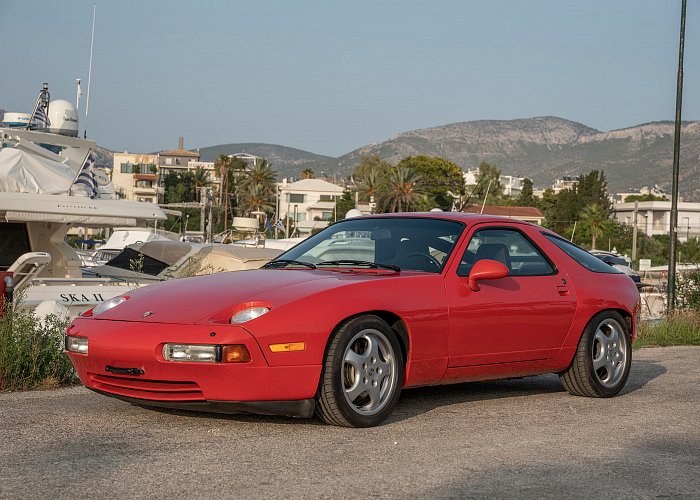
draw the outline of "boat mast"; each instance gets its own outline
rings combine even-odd
[[[88,83],[86,101],[85,120],[84,137],[86,139],[88,118],[90,93],[91,81],[92,61],[93,57],[94,37],[95,28],[96,6],[96,0],[93,4],[93,18],[92,25],[91,40],[89,62]]]

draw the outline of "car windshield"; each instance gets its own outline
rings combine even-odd
[[[409,218],[388,217],[384,218],[349,219],[342,221],[331,226],[301,243],[266,266],[274,268],[307,267],[311,264],[320,269],[327,268],[355,268],[423,271],[433,273],[440,273],[464,228],[464,224],[448,220],[425,218]]]

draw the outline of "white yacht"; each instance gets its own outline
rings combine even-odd
[[[110,227],[130,228],[154,226],[154,222],[166,220],[165,211],[153,204],[117,199],[112,183],[104,173],[92,169],[92,153],[96,142],[77,137],[77,111],[68,101],[48,101],[48,92],[45,84],[46,98],[41,102],[41,93],[33,114],[18,127],[15,113],[9,113],[15,121],[0,124],[0,271],[13,272],[15,291],[20,291],[25,305],[39,308],[38,312],[59,312],[74,316],[98,303],[128,290],[128,286],[105,278],[84,278],[79,254],[64,241],[68,230],[73,227],[101,228]],[[39,125],[40,129],[32,129],[35,115],[42,114],[50,119]]]

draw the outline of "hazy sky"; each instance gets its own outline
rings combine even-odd
[[[479,119],[508,119],[554,114],[604,131],[674,117],[681,0],[349,0],[248,0],[230,1],[98,0],[88,137],[111,149],[142,152],[174,148],[181,134],[188,149],[232,142],[263,142],[280,144],[334,156],[411,129]],[[83,78],[82,112],[85,108],[92,6],[91,0],[0,0],[0,109],[30,112],[42,82],[49,82],[52,98],[75,100],[75,78]],[[700,1],[689,0],[686,25],[684,119],[700,120]]]

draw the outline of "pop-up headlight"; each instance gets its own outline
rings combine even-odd
[[[256,306],[254,307],[250,307],[237,312],[231,317],[230,322],[232,324],[241,324],[246,322],[257,318],[265,314],[270,311],[270,308],[262,306]]]
[[[100,303],[92,309],[92,316],[98,315],[107,311],[119,305],[129,299],[125,296],[118,296]]]

